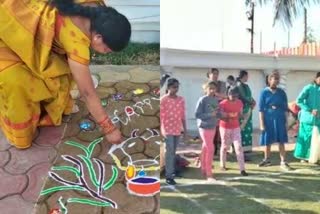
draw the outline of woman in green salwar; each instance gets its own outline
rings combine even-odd
[[[312,134],[313,126],[317,126],[320,131],[320,72],[318,72],[313,83],[309,84],[303,88],[297,99],[297,104],[301,109],[299,116],[300,125],[295,149],[294,154],[295,157],[303,161],[307,161],[309,159]]]
[[[248,80],[248,72],[244,70],[240,70],[239,76],[237,79],[237,86],[239,90],[240,94],[239,97],[240,99],[243,103],[243,115],[248,117],[243,117],[246,119],[241,119],[240,123],[242,129],[241,133],[242,141],[242,145],[244,152],[248,152],[247,153],[252,151],[252,134],[253,130],[252,119],[252,110],[254,107],[256,103],[252,96],[252,93],[249,87],[246,83]],[[248,160],[247,156],[245,159]]]

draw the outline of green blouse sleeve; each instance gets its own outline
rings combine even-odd
[[[311,111],[311,107],[307,104],[307,100],[310,95],[311,91],[312,85],[307,85],[309,86],[305,86],[297,98],[296,103],[297,101],[297,105],[302,109],[306,111]]]
[[[238,87],[239,91],[239,96],[240,100],[244,103],[242,104],[249,104],[249,106],[252,102],[252,101],[251,97],[247,96],[245,90],[245,88],[246,86],[240,83],[239,83]]]

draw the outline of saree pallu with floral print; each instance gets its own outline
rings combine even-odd
[[[62,120],[62,115],[71,113],[73,102],[69,93],[73,83],[71,73],[67,63],[67,56],[80,63],[89,64],[89,51],[90,41],[76,26],[71,23],[71,19],[67,17],[62,19],[70,22],[57,23],[59,14],[56,9],[48,5],[48,1],[40,0],[0,0],[0,125],[2,130],[10,143],[19,148],[26,148],[30,147],[37,127],[43,125],[60,125]],[[63,24],[63,29],[59,26],[60,31],[56,32],[58,24]],[[89,0],[85,1],[76,1],[81,3],[86,2],[98,2],[96,1]],[[68,35],[70,38],[70,43],[68,40]],[[63,51],[54,51],[58,49]]]

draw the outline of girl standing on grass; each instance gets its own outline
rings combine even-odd
[[[216,128],[218,121],[218,116],[217,118],[219,104],[218,99],[215,95],[217,88],[216,82],[211,81],[206,83],[204,87],[207,94],[199,99],[196,107],[196,111],[195,115],[198,121],[199,132],[202,139],[201,166],[202,174],[206,177],[208,181],[214,181],[212,173],[212,163],[214,155],[214,144],[212,143],[216,133]]]
[[[277,71],[273,71],[268,77],[268,86],[262,92],[260,96],[259,104],[259,108],[260,128],[262,132],[260,140],[260,145],[265,146],[264,159],[260,162],[258,166],[262,167],[271,165],[270,159],[271,149],[271,144],[275,143],[279,143],[279,149],[281,162],[280,165],[282,169],[286,170],[290,170],[292,168],[285,162],[285,146],[284,144],[288,142],[287,125],[287,121],[288,105],[287,96],[284,90],[277,88],[280,80],[280,75]]]
[[[229,149],[231,144],[233,143],[235,150],[240,170],[241,175],[246,176],[248,175],[245,170],[244,158],[243,149],[241,143],[241,131],[240,126],[239,119],[242,115],[243,107],[242,101],[238,99],[239,93],[238,89],[235,87],[231,87],[228,92],[228,99],[223,100],[219,105],[220,109],[223,113],[222,119],[221,119],[219,124],[220,130],[221,141],[222,143],[220,151],[220,164],[221,170],[226,171],[226,160],[227,152]]]
[[[166,94],[161,98],[160,103],[160,114],[161,132],[165,139],[166,146],[165,161],[166,183],[170,185],[175,185],[176,183],[174,179],[175,173],[175,162],[176,150],[182,130],[186,136],[185,108],[185,101],[183,97],[177,95],[179,87],[179,82],[177,79],[171,78],[167,80]]]

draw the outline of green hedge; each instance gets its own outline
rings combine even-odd
[[[159,65],[160,61],[160,45],[157,43],[150,44],[138,43],[130,43],[127,48],[120,52],[116,52],[107,54],[100,54],[93,52],[92,51],[91,58],[91,63],[101,65],[101,64],[124,65]]]

